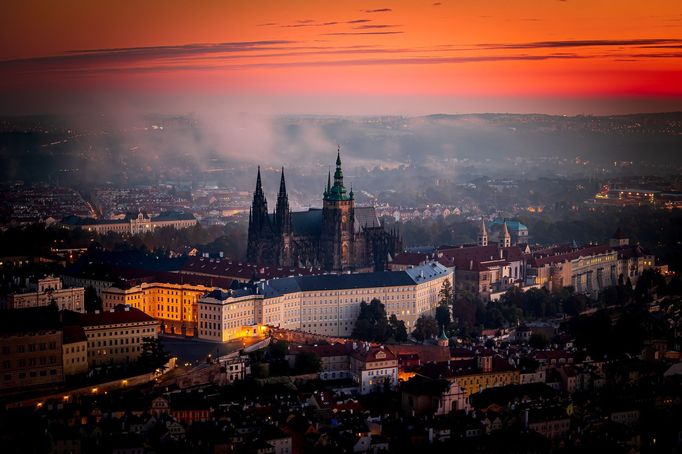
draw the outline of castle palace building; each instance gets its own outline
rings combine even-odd
[[[290,212],[283,168],[275,211],[272,215],[268,213],[267,203],[262,187],[259,167],[249,221],[247,259],[250,263],[282,267],[301,267],[318,266],[327,271],[384,271],[390,259],[403,248],[396,232],[387,232],[380,223],[374,207],[356,207],[352,189],[348,192],[344,185],[339,151],[337,157],[333,183],[329,174],[323,198],[323,207],[301,212]]]

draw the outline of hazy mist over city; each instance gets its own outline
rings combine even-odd
[[[678,0],[348,0],[341,2],[299,0],[93,1],[4,0],[0,9],[0,326],[0,449],[1,453],[125,454],[182,453],[328,454],[357,453],[638,454],[682,452],[682,3]]]

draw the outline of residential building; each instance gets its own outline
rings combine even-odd
[[[449,381],[445,379],[433,379],[420,375],[416,375],[401,386],[401,399],[403,412],[407,415],[417,416],[421,415],[436,416],[449,414],[451,411],[464,410],[469,408],[468,400],[465,391],[455,382]]]
[[[558,246],[532,251],[527,260],[527,282],[531,284],[542,285],[551,290],[572,285],[576,292],[592,295],[596,295],[599,290],[629,280],[634,286],[638,278],[645,269],[655,267],[655,256],[637,245],[629,246],[629,240],[619,227],[607,244],[577,247],[569,246]]]
[[[463,390],[467,398],[472,394],[478,393],[486,389],[520,383],[520,372],[506,359],[490,351],[483,351],[474,358],[451,361],[444,363],[435,363],[425,364],[418,373],[433,378],[444,378],[456,383]]]
[[[63,333],[60,325],[58,312],[50,307],[35,307],[26,309],[19,309],[15,311],[5,311],[0,319],[0,351],[2,355],[0,359],[0,390],[19,388],[25,389],[36,386],[62,383],[64,379],[63,354]]]
[[[82,327],[75,325],[71,325],[63,327],[63,357],[64,375],[69,376],[83,374],[88,372],[88,346],[87,337]]]
[[[59,310],[68,310],[76,312],[84,312],[84,287],[63,288],[61,278],[51,276],[40,279],[28,289],[24,292],[9,294],[7,300],[9,309],[19,309],[43,306],[47,306],[54,302]]]
[[[154,216],[141,212],[135,213],[129,213],[122,219],[105,219],[83,218],[76,216],[68,216],[62,219],[60,224],[64,227],[71,229],[79,229],[100,234],[111,232],[127,235],[132,235],[150,232],[163,227],[172,227],[178,229],[189,228],[197,225],[197,219],[190,213],[165,211]]]
[[[398,380],[398,364],[397,357],[391,352],[383,347],[373,347],[368,344],[364,344],[354,349],[350,356],[350,373],[351,377],[358,385],[360,394],[366,394],[387,388],[392,389],[397,386]]]
[[[291,368],[295,366],[295,360],[297,355],[302,352],[312,352],[320,359],[321,367],[319,375],[321,380],[333,380],[350,378],[350,355],[353,349],[352,343],[349,342],[345,343],[336,343],[328,345],[291,345],[287,354],[287,359]]]
[[[160,322],[136,308],[121,305],[107,311],[84,314],[80,316],[79,322],[85,333],[88,343],[88,367],[93,367],[132,362],[137,360],[141,356],[144,338],[157,338],[160,327]]]
[[[548,439],[553,440],[565,437],[570,432],[570,418],[564,408],[551,407],[530,411],[528,415],[528,428],[539,433]]]

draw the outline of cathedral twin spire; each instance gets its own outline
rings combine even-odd
[[[267,202],[262,188],[262,184],[260,166],[258,166],[257,180],[250,212],[250,225],[257,230],[261,230],[266,223],[268,216]]]
[[[262,230],[270,221],[268,213],[267,202],[262,186],[262,181],[260,167],[258,165],[257,181],[249,216],[250,224],[257,230]],[[274,218],[276,228],[283,231],[290,227],[290,213],[284,173],[284,168],[282,168],[279,193],[278,194]]]
[[[284,167],[282,167],[280,184],[275,213],[275,224],[280,231],[286,232],[290,230],[291,222],[291,216],[289,206],[284,173]]]

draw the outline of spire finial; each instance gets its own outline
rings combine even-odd
[[[258,166],[257,177],[256,188],[255,193],[258,195],[262,194],[262,186],[261,175],[260,166]]]
[[[337,147],[337,158],[336,163],[337,167],[340,166],[341,166],[340,151],[340,143]]]
[[[286,194],[285,176],[284,173],[284,168],[282,165],[281,172],[281,179],[280,183],[279,196],[287,195]]]

